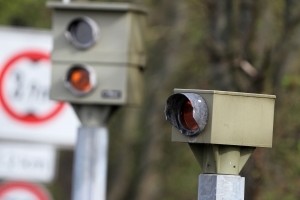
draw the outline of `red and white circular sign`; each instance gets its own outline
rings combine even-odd
[[[28,50],[17,53],[5,62],[0,75],[0,102],[6,113],[15,120],[26,123],[34,124],[46,122],[50,120],[60,113],[64,106],[64,103],[49,100],[50,76],[49,78],[50,70],[49,54],[41,51],[33,50]]]
[[[46,190],[46,189],[39,185],[34,184],[26,182],[7,182],[1,185],[0,186],[0,200],[50,200],[51,198],[49,194]]]
[[[61,103],[49,100],[49,94],[51,82],[51,70],[50,53],[52,50],[52,35],[50,31],[32,29],[14,28],[6,28],[0,27],[0,122],[1,126],[0,133],[0,139],[37,142],[56,145],[60,147],[73,147],[76,141],[76,135],[77,129],[80,123],[73,109],[67,102]]]

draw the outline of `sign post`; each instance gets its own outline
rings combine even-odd
[[[78,137],[75,152],[75,162],[73,174],[73,178],[72,200],[102,200],[106,199],[107,164],[108,140],[108,132],[106,127],[106,123],[112,111],[110,106],[103,106],[81,105],[76,108],[79,117],[82,122],[82,126],[78,130]]]
[[[95,199],[102,200],[106,199],[107,158],[108,144],[108,133],[107,128],[103,127],[87,127],[81,126],[78,131],[78,141],[76,147],[75,160],[74,181],[72,199],[75,200],[82,200],[88,198],[88,200],[93,200]]]

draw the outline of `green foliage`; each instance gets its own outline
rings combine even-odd
[[[283,77],[282,82],[282,87],[283,87],[288,90],[292,90],[300,87],[300,82],[299,75],[295,74],[287,74]]]
[[[50,13],[49,9],[46,8],[46,0],[14,0],[13,2],[8,0],[1,0],[0,3],[0,24],[6,25],[17,26],[24,26],[37,27],[41,28],[50,27]]]

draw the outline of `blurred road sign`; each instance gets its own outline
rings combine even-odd
[[[7,60],[0,74],[0,100],[4,110],[11,118],[24,123],[41,123],[46,122],[57,116],[64,108],[64,103],[51,101],[48,100],[48,87],[47,83],[44,79],[49,74],[50,66],[48,53],[46,52],[31,50],[20,52]]]
[[[20,180],[40,182],[51,182],[53,179],[55,174],[56,152],[54,147],[50,145],[40,144],[30,144],[6,143],[0,142],[0,178],[7,180]]]
[[[38,185],[26,182],[7,182],[1,185],[0,186],[0,199],[3,200],[50,200],[52,199],[46,189],[40,185]]]
[[[40,142],[70,147],[74,145],[76,140],[77,127],[79,126],[79,122],[71,107],[68,104],[49,100],[50,77],[51,65],[49,56],[52,46],[51,32],[28,29],[4,28],[0,28],[0,121],[0,139]]]

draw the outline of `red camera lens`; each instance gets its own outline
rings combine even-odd
[[[185,128],[192,131],[195,131],[200,128],[199,127],[193,116],[193,110],[194,110],[191,102],[187,99],[182,105],[180,114],[180,118],[181,122],[184,127]]]

